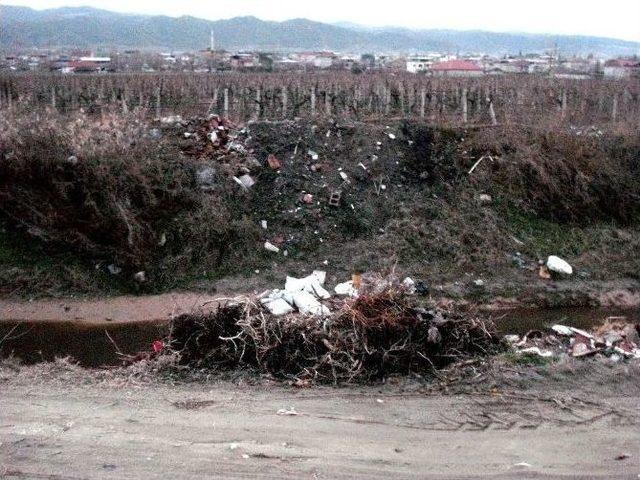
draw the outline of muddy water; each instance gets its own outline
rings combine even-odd
[[[144,351],[150,351],[152,341],[165,337],[169,325],[165,322],[140,322],[114,325],[90,326],[77,323],[39,322],[37,323],[23,323],[18,326],[8,323],[0,324],[0,356],[14,355],[28,363],[50,361],[58,357],[71,356],[83,366],[94,367],[120,364],[122,357],[119,353],[129,355]],[[522,334],[535,329],[544,329],[558,323],[585,329],[600,323],[608,317],[617,316],[625,317],[630,322],[640,323],[640,310],[591,309],[587,308],[566,308],[564,309],[517,309],[486,313],[497,325],[500,332]]]
[[[8,336],[0,346],[0,356],[13,355],[27,363],[50,361],[58,357],[70,356],[84,366],[92,367],[121,364],[122,357],[119,353],[129,355],[144,351],[150,351],[152,342],[165,336],[169,332],[167,323],[150,322],[146,323],[141,322],[103,326],[89,326],[76,323],[39,322],[30,324],[26,323],[21,324],[14,330],[15,324],[0,324],[0,340]]]
[[[578,308],[532,309],[516,309],[488,312],[484,313],[495,322],[500,332],[504,334],[524,334],[531,330],[543,330],[557,324],[561,324],[578,328],[585,329],[598,325],[610,317],[623,317],[629,322],[640,323],[640,309],[624,310],[625,309]]]

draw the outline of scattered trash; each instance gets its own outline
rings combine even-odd
[[[521,339],[515,335],[503,338],[521,354],[535,354],[545,358],[567,354],[577,358],[585,357],[600,354],[610,358],[614,361],[618,361],[624,358],[640,358],[640,349],[638,345],[633,339],[638,327],[632,324],[607,320],[604,324],[590,332],[573,327],[562,325],[553,325],[550,330],[554,333],[547,335],[536,331],[530,332]]]
[[[518,350],[519,355],[520,354],[533,354],[539,356],[543,358],[548,358],[553,356],[553,352],[552,352],[548,350],[542,350],[538,347],[528,347],[530,348],[526,348]]]
[[[151,346],[152,351],[155,353],[161,352],[165,347],[165,346],[164,342],[160,340],[157,340],[153,342]]]
[[[348,182],[348,175],[344,172],[339,172],[339,174],[343,181]]]
[[[108,265],[107,269],[111,275],[118,275],[122,272],[122,268],[121,268],[114,264],[109,264],[111,265]]]
[[[294,407],[289,407],[289,409],[280,409],[277,411],[277,415],[286,416],[298,416],[299,414],[295,409]]]
[[[281,164],[277,157],[275,155],[271,154],[267,156],[267,162],[269,166],[272,170],[278,170],[281,168]]]
[[[313,195],[307,193],[302,196],[302,201],[306,204],[311,205],[309,204],[313,204]]]
[[[279,248],[268,241],[267,240],[264,244],[265,251],[266,250],[270,252],[277,253],[281,252]]]
[[[308,154],[311,158],[312,160],[317,161],[319,158],[319,154],[316,152],[312,150],[308,150]]]
[[[555,256],[549,256],[546,263],[546,266],[549,271],[564,275],[573,275],[573,268],[564,260],[559,257]]]
[[[628,459],[632,456],[626,453],[623,453],[615,457],[615,461],[616,460],[620,461]]]
[[[410,294],[414,294],[416,290],[416,285],[414,281],[414,280],[409,277],[407,277],[403,280],[402,284],[406,290],[406,292]]]
[[[238,178],[239,177],[233,177],[234,181],[240,185],[242,187],[247,190],[251,188],[256,182],[250,175],[246,174]]]
[[[418,281],[415,286],[415,292],[419,295],[423,296],[427,296],[429,294],[429,290],[427,286],[424,282],[420,281]]]
[[[483,287],[485,286],[485,282],[481,279],[477,279],[473,282],[475,286],[479,287]]]
[[[139,283],[143,283],[146,282],[146,274],[144,271],[140,271],[136,273],[135,273],[134,277],[133,277],[135,281]]]
[[[551,327],[554,332],[560,335],[567,336],[571,336],[573,333],[573,329],[569,327],[562,325],[555,325]]]
[[[172,116],[168,116],[160,118],[160,122],[163,124],[168,125],[173,125],[183,123],[183,118],[179,115],[170,115]]]
[[[483,204],[488,204],[492,202],[492,199],[491,195],[485,194],[481,194],[478,196],[478,200]]]
[[[358,289],[354,288],[353,281],[351,280],[346,282],[338,284],[334,288],[335,293],[340,296],[358,297]]]
[[[538,272],[539,277],[545,280],[547,280],[551,279],[551,273],[550,273],[548,268],[544,265],[541,265],[539,268],[539,274]]]
[[[396,135],[392,133],[389,133],[388,136],[389,139],[394,140],[396,139]]]
[[[272,315],[276,316],[280,316],[288,314],[294,311],[294,309],[289,302],[284,299],[279,291],[274,291],[269,297],[261,299],[261,303]]]
[[[215,185],[216,179],[216,173],[214,169],[210,166],[206,166],[196,171],[196,181],[198,185],[202,188],[209,188]]]
[[[268,225],[266,220],[261,220],[261,225],[262,229],[266,230],[268,229]]]

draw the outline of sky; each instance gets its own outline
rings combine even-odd
[[[398,26],[411,28],[474,29],[503,32],[516,32],[589,35],[610,37],[640,42],[640,0],[479,0],[290,0],[238,0],[224,1],[167,0],[0,0],[2,4],[27,6],[37,9],[53,8],[63,6],[88,6],[126,13],[159,14],[174,16],[189,15],[212,20],[248,15],[256,16],[261,19],[279,21],[294,18],[304,18],[324,22],[349,22],[371,26]]]

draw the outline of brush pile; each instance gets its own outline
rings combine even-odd
[[[344,300],[332,315],[323,317],[294,314],[278,317],[272,316],[256,303],[247,302],[222,306],[214,313],[199,315],[183,315],[174,319],[168,343],[170,350],[179,352],[181,363],[197,368],[227,369],[246,367],[298,382],[337,383],[358,383],[380,379],[391,374],[423,373],[472,356],[494,353],[500,345],[492,324],[447,311],[429,310],[413,305],[412,299],[397,285],[381,291],[364,294],[355,299]]]

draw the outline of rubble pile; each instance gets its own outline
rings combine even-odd
[[[236,183],[244,189],[250,189],[256,182],[252,174],[264,167],[252,154],[251,150],[246,146],[247,132],[245,128],[240,128],[228,119],[215,114],[204,117],[196,117],[186,120],[179,117],[170,117],[161,119],[161,123],[165,128],[166,132],[176,137],[175,141],[182,153],[201,162],[201,166],[196,173],[196,180],[202,189],[207,190],[214,186],[218,178],[218,173],[223,173],[233,178]],[[269,164],[274,164],[274,159],[270,159]]]
[[[491,354],[499,350],[501,344],[491,323],[445,310],[423,308],[408,291],[406,284],[387,279],[375,284],[367,282],[376,276],[367,276],[355,297],[334,297],[323,286],[325,279],[324,272],[316,271],[303,279],[288,277],[284,289],[266,292],[256,301],[247,300],[223,305],[214,313],[198,315],[183,315],[174,319],[167,344],[170,351],[178,352],[182,364],[200,368],[227,368],[248,367],[299,383],[358,383],[382,378],[390,374],[424,373],[470,356]]]
[[[625,359],[640,359],[640,325],[633,324],[614,319],[608,319],[604,324],[590,332],[576,328],[563,325],[554,325],[551,329],[552,333],[547,333],[540,331],[531,331],[522,337],[515,335],[508,335],[504,338],[514,348],[517,353],[524,355],[534,355],[546,358],[560,358],[567,355],[578,358],[599,355],[603,355],[615,362]]]

